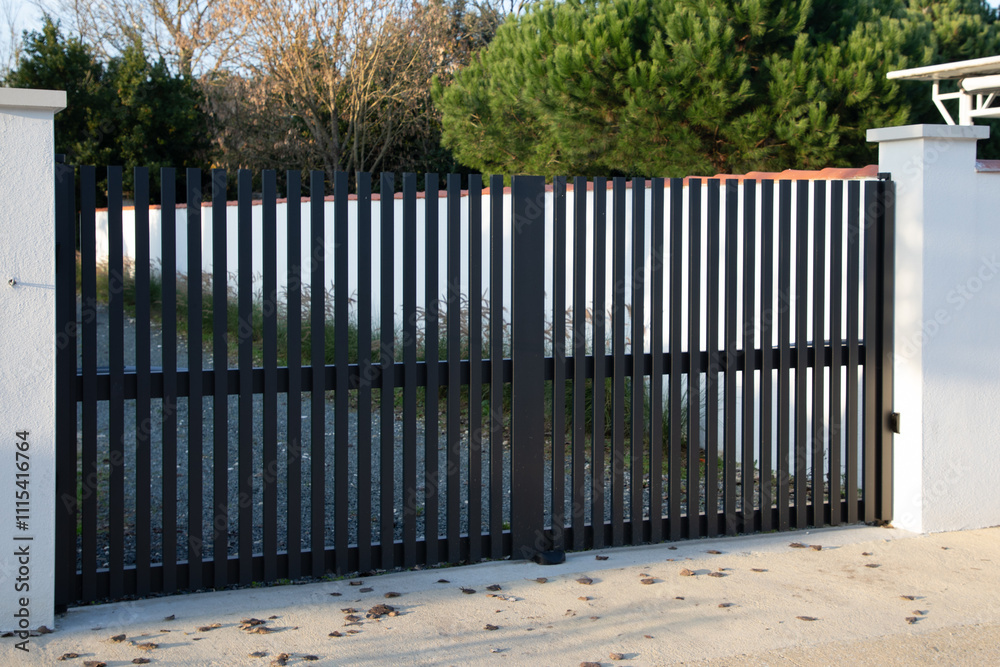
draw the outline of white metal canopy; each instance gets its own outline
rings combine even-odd
[[[988,57],[889,72],[886,77],[893,80],[932,81],[932,99],[948,125],[956,125],[955,121],[943,101],[959,100],[959,125],[974,125],[974,118],[1000,118],[1000,106],[994,106],[1000,89],[1000,56]],[[959,92],[941,94],[940,89],[941,80],[959,80]]]

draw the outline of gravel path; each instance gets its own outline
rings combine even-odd
[[[177,539],[182,560],[187,539],[189,478],[187,399],[181,399],[177,415],[177,462],[164,463],[162,455],[162,404],[154,398],[151,428],[151,517],[136,517],[135,498],[138,483],[134,467],[136,422],[135,401],[125,401],[125,564],[135,564],[135,525],[149,525],[152,532],[152,562],[162,561],[162,480],[166,474],[177,475]],[[212,558],[214,455],[213,442],[214,398],[203,398],[201,482],[203,498],[202,528],[206,541],[202,552],[205,559]],[[228,554],[238,554],[238,422],[239,398],[231,395],[226,405],[228,428]],[[108,566],[108,403],[98,402],[98,457],[100,473],[98,487],[98,567]],[[279,393],[277,415],[278,450],[277,461],[278,551],[287,548],[286,521],[289,512],[287,494],[286,438],[288,418],[287,395]],[[254,395],[253,459],[254,485],[252,505],[254,552],[260,552],[263,546],[262,433],[263,398]],[[310,396],[303,394],[301,416],[303,451],[301,497],[302,550],[310,548],[309,526],[311,511],[310,473],[312,462],[310,447],[312,418]],[[324,419],[326,436],[325,542],[328,547],[334,544],[334,444],[336,438],[332,392],[328,392]],[[353,408],[348,418],[350,543],[356,543],[358,523],[358,443],[359,413]],[[379,505],[380,489],[380,414],[374,407],[371,416],[371,534],[376,542],[380,533]],[[400,414],[394,415],[394,538],[402,540],[402,469],[403,441]],[[424,539],[424,476],[425,464],[424,423],[417,426],[416,449],[418,483],[417,538]],[[462,462],[458,487],[461,499],[461,533],[468,533],[469,464],[468,459],[468,427],[462,424]],[[483,530],[489,530],[489,454],[491,444],[487,433],[483,447],[482,486]],[[107,311],[103,306],[98,311],[98,367],[108,366]],[[510,518],[509,446],[504,440],[503,520],[507,526]],[[126,317],[124,361],[127,367],[135,364],[135,321]],[[446,504],[448,480],[443,480],[439,493],[439,529],[443,536],[447,527]],[[152,366],[160,366],[162,338],[160,327],[152,324]],[[447,471],[446,440],[442,431],[438,447],[438,470]],[[551,516],[551,459],[546,461],[546,516]],[[567,455],[565,507],[572,508],[570,459]],[[588,461],[585,503],[588,522],[591,516],[591,473]],[[604,521],[610,521],[611,479],[605,470],[606,502]],[[178,351],[178,367],[187,367],[187,351],[182,341]],[[648,518],[649,495],[648,478],[644,480],[644,509]],[[630,475],[625,470],[625,507],[628,512]],[[704,511],[705,479],[700,480],[700,511]],[[205,348],[205,366],[211,363],[210,345]],[[664,508],[669,479],[663,476]],[[378,390],[373,391],[373,404],[378,405]]]

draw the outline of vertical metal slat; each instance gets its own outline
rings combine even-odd
[[[482,435],[482,362],[483,350],[482,327],[482,178],[479,174],[469,176],[468,200],[469,204],[469,350],[470,372],[469,395],[469,467],[468,510],[469,562],[477,562],[482,559]]]
[[[489,182],[490,192],[490,375],[490,528],[491,558],[496,559],[503,557],[503,500],[504,496],[503,457],[504,450],[503,435],[504,418],[503,401],[504,317],[503,296],[504,260],[503,176],[492,175]]]
[[[325,172],[312,169],[310,176],[310,360],[311,367],[310,416],[310,478],[311,498],[310,537],[311,575],[320,578],[325,572],[326,464],[326,410],[325,375],[326,353],[325,202]],[[335,398],[335,492],[346,497],[346,455],[347,443],[345,419],[341,419],[348,403],[346,391],[337,391]],[[340,188],[341,177],[338,172],[335,183],[335,269],[338,273],[336,283],[345,283],[342,289],[346,291],[346,272],[341,265],[346,263],[346,216],[341,217],[338,204],[347,204],[346,187]],[[341,535],[343,526],[339,521],[346,512],[340,498],[335,498],[335,539],[339,541],[336,551],[339,572],[343,573],[339,566],[346,565],[346,535]],[[337,390],[347,383],[340,376],[346,375],[347,342],[338,326],[335,341],[335,353],[337,357]],[[337,298],[333,306],[338,325],[347,318],[346,300]]]
[[[403,527],[403,541],[404,545],[403,566],[409,568],[416,564],[417,473],[416,427],[417,411],[416,357],[417,353],[416,336],[417,225],[416,174],[404,173],[402,177],[403,199],[402,281],[403,285],[403,340],[404,383],[403,390],[403,484],[404,488]]]
[[[460,525],[461,491],[461,437],[460,433],[461,411],[461,376],[460,372],[461,350],[461,242],[461,177],[457,174],[448,174],[447,181],[447,379],[447,411],[446,434],[447,460],[447,545],[449,562],[456,563],[461,559]]]
[[[237,234],[238,256],[238,366],[239,370],[238,435],[238,538],[239,580],[241,585],[249,585],[253,577],[253,483],[254,469],[253,452],[254,422],[253,389],[253,273],[252,252],[253,244],[252,221],[252,191],[251,174],[249,170],[241,169],[238,174],[238,221]],[[274,246],[264,246],[265,252]]]
[[[228,585],[228,545],[229,523],[228,481],[229,445],[227,376],[228,372],[228,352],[227,329],[228,325],[227,206],[227,179],[225,170],[212,169],[212,313],[214,389],[213,394],[213,550],[214,571],[213,588],[222,589]]]
[[[759,502],[761,522],[760,529],[764,533],[773,529],[772,512],[774,494],[772,482],[773,404],[773,359],[774,303],[773,292],[774,270],[774,181],[766,180],[761,183],[761,282],[760,317],[762,358],[760,376],[760,479]]]
[[[179,469],[177,457],[177,305],[176,172],[174,168],[162,168],[161,173],[161,329],[162,351],[161,361],[163,376],[162,421],[162,511],[163,515],[162,532],[163,592],[168,594],[176,592],[178,586],[177,577],[177,473]]]
[[[288,554],[288,578],[293,580],[301,577],[301,515],[302,511],[301,494],[301,464],[302,444],[301,431],[302,409],[301,288],[302,283],[301,194],[301,171],[287,171],[286,175],[287,189],[287,283],[288,287],[286,308],[287,318],[287,357],[288,379],[286,451],[287,486],[286,547]]]
[[[701,441],[701,377],[702,373],[701,358],[701,264],[702,248],[701,244],[702,226],[701,221],[702,183],[700,179],[690,179],[688,186],[688,333],[689,366],[688,371],[688,401],[687,480],[686,501],[688,537],[693,538],[700,537],[700,509],[701,493],[700,489]],[[679,527],[671,535],[671,539],[680,539]],[[672,212],[671,224],[683,224],[679,218],[675,223]],[[680,257],[672,257],[670,261],[681,261]],[[671,192],[674,188],[674,181],[671,181]]]
[[[829,428],[830,450],[828,473],[829,477],[830,525],[839,525],[842,521],[841,482],[842,458],[841,454],[843,433],[841,414],[842,405],[841,400],[843,354],[842,316],[843,294],[842,285],[843,277],[843,181],[833,181],[831,185],[830,198],[831,202],[830,237],[830,331],[831,353],[830,376],[830,423]]]
[[[276,173],[273,169],[262,172],[262,288],[263,292],[262,353],[264,380],[262,403],[262,459],[263,469],[262,480],[263,522],[262,541],[264,565],[264,582],[270,582],[278,579],[277,558],[277,528],[278,524],[277,479],[278,464],[277,457],[278,420],[277,385],[277,316],[278,306],[277,283],[277,196]]]
[[[551,525],[554,549],[564,549],[565,509],[565,391],[566,386],[565,359],[565,325],[566,227],[566,178],[562,176],[553,177],[553,282],[552,343],[553,371],[552,394],[552,432]]]
[[[757,184],[755,180],[747,179],[743,185],[743,310],[742,335],[743,360],[742,377],[742,427],[741,482],[742,514],[741,531],[747,533],[755,531],[755,451],[756,437],[754,420],[755,332],[756,328],[755,309],[756,207]],[[763,485],[764,471],[760,468],[760,480]]]
[[[737,351],[738,325],[736,316],[738,295],[737,290],[738,234],[738,180],[729,178],[725,184],[725,226],[725,274],[724,325],[725,380],[724,389],[724,492],[725,534],[730,535],[737,533],[736,454],[736,428],[739,417],[736,408]]]
[[[631,503],[629,513],[631,525],[630,543],[637,544],[643,542],[643,465],[645,456],[644,435],[644,397],[645,391],[644,368],[644,324],[643,299],[645,236],[645,180],[640,178],[632,178],[632,261],[631,284],[632,289],[631,304],[631,344],[632,364],[629,370],[631,381],[630,457],[631,461],[629,498]],[[651,475],[656,471],[650,470]]]
[[[357,524],[358,568],[364,573],[373,569],[372,550],[372,382],[375,372],[372,367],[372,236],[371,219],[372,213],[371,174],[360,171],[356,176],[358,209],[357,216],[358,309],[357,313],[359,382],[357,396]]]
[[[575,177],[573,184],[574,211],[573,216],[573,276],[572,280],[573,302],[572,308],[573,316],[573,391],[572,482],[572,517],[573,539],[572,549],[581,551],[584,547],[585,517],[586,453],[586,336],[587,319],[586,315],[587,221],[587,180],[582,177]]]
[[[707,216],[707,248],[706,323],[708,354],[708,364],[706,380],[706,427],[705,460],[706,513],[707,525],[706,536],[712,537],[719,533],[718,488],[718,469],[719,439],[718,429],[720,360],[718,339],[720,290],[719,279],[721,220],[720,197],[720,182],[716,179],[708,179]]]
[[[203,587],[202,567],[204,538],[203,525],[203,427],[204,385],[202,343],[203,304],[202,281],[202,204],[201,170],[197,169],[186,169],[187,203],[188,327],[188,356],[189,378],[188,413],[188,589],[197,590]]]
[[[395,250],[394,207],[394,174],[382,173],[380,183],[380,257],[381,261],[380,346],[381,381],[380,398],[380,526],[381,568],[387,570],[394,567],[395,497],[395,457],[394,400],[395,396],[394,373],[395,346],[394,311],[394,254]]]
[[[149,183],[148,168],[138,167],[133,170],[134,187],[135,259],[134,272],[135,294],[135,343],[136,391],[135,414],[136,418],[135,461],[135,517],[133,527],[135,538],[135,550],[136,594],[140,596],[148,595],[151,587],[150,554],[152,524],[151,505],[151,458],[150,447],[151,397],[150,323],[151,315],[150,292]]]
[[[125,505],[124,482],[125,453],[124,448],[124,280],[123,251],[122,188],[122,167],[107,167],[108,192],[109,312],[109,376],[110,382],[109,413],[109,465],[110,469],[109,490],[109,594],[113,599],[125,595],[124,559]]]
[[[779,181],[778,262],[778,310],[779,364],[778,371],[777,480],[778,530],[788,530],[790,523],[790,454],[791,450],[790,415],[792,389],[790,379],[791,351],[790,347],[791,327],[791,181]]]
[[[424,439],[425,443],[425,530],[426,564],[431,565],[440,562],[438,521],[440,476],[438,452],[439,442],[439,385],[440,381],[439,346],[439,307],[438,278],[439,222],[439,179],[437,174],[426,174],[425,179],[425,250],[426,254],[425,285],[425,357],[427,369],[427,382],[425,393]]]

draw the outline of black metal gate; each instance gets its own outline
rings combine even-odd
[[[228,202],[226,172],[160,171],[154,192],[146,168],[133,171],[132,207],[125,207],[122,169],[57,165],[58,324],[57,381],[57,601],[59,605],[342,573],[530,555],[551,548],[573,550],[891,518],[892,184],[887,181],[624,180],[515,177],[507,190],[501,178],[447,176],[443,194],[436,175],[425,175],[422,196],[414,174],[404,174],[399,195],[392,175],[382,175],[376,195],[368,174],[332,176],[333,202],[325,201],[326,174],[287,172],[280,201],[276,172],[236,174],[236,203]],[[177,270],[204,266],[211,238],[211,271]]]

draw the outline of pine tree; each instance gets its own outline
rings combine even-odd
[[[995,12],[982,1],[839,0],[829,3],[783,0],[570,0],[559,2],[548,0],[505,22],[491,45],[447,86],[436,82],[433,98],[443,117],[443,141],[462,163],[485,172],[595,175],[623,173],[666,176],[866,164],[874,159],[873,148],[865,142],[866,129],[925,119],[929,92],[923,87],[886,80],[888,70],[1000,53]]]

